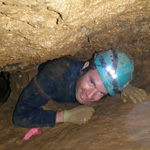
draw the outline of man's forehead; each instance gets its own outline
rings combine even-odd
[[[99,77],[99,73],[98,73],[97,69],[90,69],[89,71],[89,75],[91,75],[93,77]]]
[[[105,95],[108,94],[107,90],[105,88],[103,83],[97,70],[98,69],[93,69],[95,70],[91,70],[90,77],[95,83],[95,85],[98,90],[99,91],[105,94]]]

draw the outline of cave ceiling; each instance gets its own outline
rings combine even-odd
[[[134,60],[135,68],[142,68],[135,73],[137,78],[141,76],[150,80],[149,78],[145,76],[145,73],[150,73],[150,70],[147,69],[150,64],[150,11],[150,0],[93,0],[95,1],[87,0],[60,0],[62,1],[54,0],[23,0],[19,1],[15,0],[0,0],[0,56],[1,54],[0,63],[0,71],[6,71],[10,72],[21,71],[25,71],[46,61],[68,55],[73,56],[77,59],[86,60],[90,58],[95,51],[101,51],[113,48],[125,51]]]

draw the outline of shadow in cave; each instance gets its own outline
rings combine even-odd
[[[10,74],[7,72],[0,72],[0,105],[6,102],[11,92],[9,78]]]

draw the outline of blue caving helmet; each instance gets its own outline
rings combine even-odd
[[[110,95],[114,95],[116,92],[120,91],[127,86],[132,79],[133,77],[134,67],[133,62],[123,51],[117,50],[109,50],[101,52],[95,54],[94,57],[95,63],[101,79],[106,89]]]

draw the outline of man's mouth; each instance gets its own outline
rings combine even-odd
[[[84,101],[88,101],[88,99],[83,92],[83,89],[80,94],[81,99]]]

